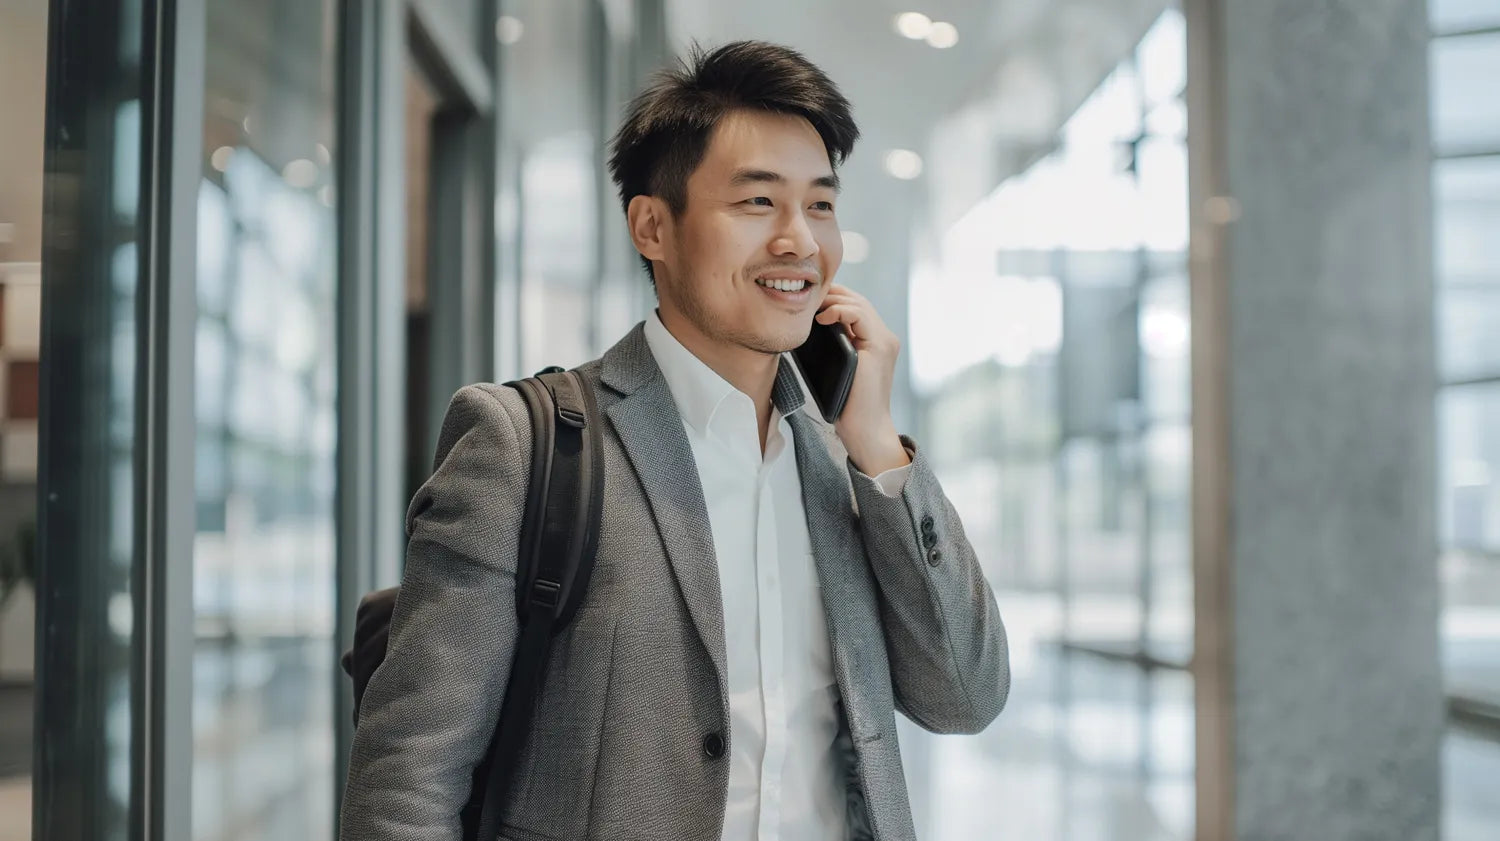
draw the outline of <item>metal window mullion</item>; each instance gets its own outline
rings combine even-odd
[[[1480,146],[1467,149],[1451,149],[1445,150],[1435,149],[1431,158],[1435,164],[1447,161],[1480,159],[1500,157],[1500,146]]]
[[[335,471],[336,553],[336,638],[340,651],[352,647],[354,611],[362,594],[372,587],[374,528],[372,513],[373,394],[375,370],[373,297],[371,290],[376,257],[373,175],[377,168],[375,125],[376,104],[375,73],[378,12],[360,0],[344,0],[340,5],[338,128],[334,146],[337,165],[337,354]],[[340,803],[353,731],[353,699],[346,675],[335,672],[336,798]]]
[[[1465,379],[1446,381],[1440,384],[1439,391],[1444,392],[1453,390],[1500,384],[1500,375],[1491,375]]]
[[[1500,25],[1489,25],[1487,26],[1478,26],[1431,32],[1431,40],[1451,39],[1500,34]]]
[[[134,762],[141,773],[130,836],[145,841],[188,841],[191,831],[192,752],[193,542],[195,531],[195,382],[197,199],[202,163],[204,41],[206,32],[204,0],[161,0],[148,9],[152,67],[144,110],[143,168],[149,193],[145,210],[147,229],[139,352],[142,360],[139,497],[140,505],[136,622],[141,634],[137,664],[140,688],[135,716]]]

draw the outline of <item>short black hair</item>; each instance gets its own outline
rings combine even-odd
[[[613,140],[609,168],[624,209],[639,194],[661,197],[675,215],[687,207],[686,184],[706,153],[713,132],[727,114],[740,109],[803,117],[814,127],[824,143],[832,166],[839,167],[850,154],[859,135],[848,100],[822,70],[795,49],[759,41],[739,41],[708,51],[694,45],[686,59],[657,74],[652,83],[633,100]],[[649,274],[651,264],[643,258]]]

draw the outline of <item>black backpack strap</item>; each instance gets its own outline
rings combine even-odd
[[[551,638],[571,621],[585,596],[595,561],[603,497],[602,426],[592,390],[579,374],[554,369],[512,384],[525,397],[531,418],[533,449],[528,497],[520,534],[516,587],[518,616],[521,628],[507,690],[488,756],[488,774],[477,777],[467,813],[478,807],[477,820],[465,820],[466,837],[493,838],[498,831],[499,811],[514,774],[523,742],[530,731],[537,698],[546,675]]]

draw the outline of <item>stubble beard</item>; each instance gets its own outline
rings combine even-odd
[[[768,339],[714,312],[703,303],[691,278],[685,278],[673,291],[673,298],[683,316],[702,334],[715,342],[733,344],[749,350],[768,355],[778,355],[793,349],[800,343],[794,338],[780,340]]]

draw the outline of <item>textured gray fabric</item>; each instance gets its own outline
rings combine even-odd
[[[707,756],[702,741],[710,732],[729,738],[722,600],[705,502],[680,416],[638,326],[602,359],[581,367],[609,421],[603,437],[607,476],[598,560],[589,593],[574,623],[554,642],[552,666],[502,819],[501,837],[513,841],[718,841],[729,779],[727,759]],[[458,813],[497,718],[518,633],[513,596],[516,548],[531,445],[525,405],[513,390],[489,384],[466,387],[454,397],[440,436],[436,472],[413,499],[407,524],[412,539],[386,660],[368,685],[353,748],[341,821],[344,841],[458,841]],[[801,413],[791,416],[808,521],[827,613],[845,732],[839,743],[848,757],[851,838],[915,839],[896,737],[894,709],[936,732],[978,732],[998,714],[1009,688],[1006,642],[998,611],[958,521],[919,449],[901,497],[887,497],[846,459],[830,427]],[[941,562],[931,566],[920,523],[928,515]],[[779,376],[777,402],[794,399]]]

